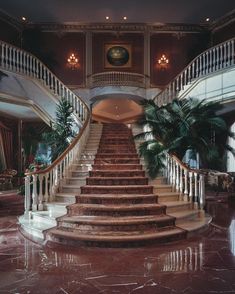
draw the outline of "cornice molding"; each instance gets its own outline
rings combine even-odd
[[[207,26],[203,25],[185,24],[181,23],[177,24],[157,23],[148,24],[142,23],[130,23],[126,24],[122,23],[82,23],[69,22],[65,23],[40,23],[28,24],[26,28],[35,28],[39,29],[44,32],[85,32],[89,31],[94,32],[123,32],[142,33],[147,31],[151,33],[158,32],[174,32],[193,33],[197,33],[206,32],[208,28]]]
[[[16,19],[15,18],[4,11],[0,9],[0,20],[1,20],[7,23],[13,27],[17,30],[21,32],[22,31],[24,27],[23,24]]]
[[[213,33],[218,30],[233,22],[235,22],[235,9],[233,10],[224,16],[213,22],[210,27],[211,32]]]

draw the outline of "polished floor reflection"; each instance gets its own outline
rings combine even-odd
[[[207,209],[213,216],[213,222],[209,231],[191,239],[176,243],[140,248],[113,249],[99,248],[81,248],[77,249],[61,248],[50,249],[41,247],[24,238],[17,230],[15,217],[0,218],[0,293],[18,293],[22,294],[31,293],[59,293],[64,294],[85,293],[89,294],[98,293],[115,293],[126,294],[130,293],[139,294],[159,293],[163,294],[168,293],[235,293],[235,203],[226,203],[210,202]]]

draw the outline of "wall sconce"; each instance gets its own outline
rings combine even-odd
[[[169,59],[164,55],[166,54],[162,54],[161,58],[157,60],[157,64],[161,69],[165,69],[167,68],[169,64]]]
[[[80,68],[79,59],[80,58],[76,57],[74,53],[72,53],[67,60],[67,67],[73,70]]]

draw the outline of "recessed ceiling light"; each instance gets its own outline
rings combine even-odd
[[[206,22],[209,22],[210,20],[210,18],[206,18]]]
[[[22,21],[26,21],[26,17],[22,16],[21,20],[22,18]]]
[[[127,16],[125,16],[124,15],[123,20],[127,20]]]
[[[111,18],[108,16],[106,16],[105,19],[108,20]]]

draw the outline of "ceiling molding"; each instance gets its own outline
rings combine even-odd
[[[0,20],[1,20],[7,23],[13,27],[20,32],[22,32],[24,28],[23,24],[15,18],[7,13],[1,9],[0,10]]]
[[[211,32],[213,33],[217,31],[231,23],[235,22],[235,9],[233,10],[224,16],[213,22],[210,27]]]
[[[27,28],[35,29],[39,29],[44,32],[85,32],[89,31],[94,32],[109,32],[113,33],[122,32],[140,33],[149,32],[151,33],[156,32],[174,32],[195,33],[199,33],[208,31],[208,26],[204,25],[199,25],[179,23],[175,24],[174,23],[170,24],[166,23],[152,23],[148,24],[142,23],[125,23],[127,24],[119,23],[85,23],[67,22],[65,23],[35,23],[27,24]]]

